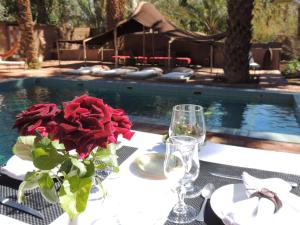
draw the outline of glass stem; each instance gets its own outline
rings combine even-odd
[[[194,189],[193,188],[192,181],[188,181],[190,182],[187,182],[184,186],[186,190],[186,191],[190,191]]]
[[[175,207],[174,210],[178,213],[185,213],[185,205],[186,205],[184,201],[185,191],[183,190],[185,190],[181,184],[180,186],[176,188],[177,193],[178,197],[178,202]]]

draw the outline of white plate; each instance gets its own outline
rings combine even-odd
[[[134,161],[133,163],[135,166],[138,173],[142,176],[151,179],[165,179],[164,170],[163,166],[164,164],[165,155],[160,153],[152,152],[148,153],[146,153],[138,156]]]
[[[233,205],[235,203],[239,201],[247,199],[247,196],[245,192],[245,188],[243,184],[241,183],[237,183],[239,184],[231,184],[223,186],[219,188],[212,194],[210,202],[212,210],[213,210],[218,217],[222,219],[224,217],[223,215],[223,211],[227,209]]]

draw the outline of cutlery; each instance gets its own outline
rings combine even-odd
[[[215,172],[210,172],[208,173],[214,176],[224,178],[236,180],[242,181],[243,180],[241,176],[228,175],[226,174]],[[298,187],[298,184],[296,182],[288,181],[287,182],[294,188]]]
[[[41,219],[44,219],[44,215],[40,212],[36,210],[24,205],[11,200],[8,198],[4,197],[0,197],[0,204],[10,207],[14,209],[16,209],[32,215]]]
[[[215,186],[211,183],[207,183],[209,184],[206,184],[203,188],[201,192],[201,194],[204,199],[204,200],[201,207],[200,211],[196,219],[197,221],[202,222],[204,221],[204,212],[206,207],[207,201],[211,196],[215,189]]]

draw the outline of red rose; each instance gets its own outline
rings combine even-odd
[[[80,156],[80,158],[84,158],[88,156],[91,151],[96,147],[100,146],[106,148],[109,143],[117,142],[114,133],[114,128],[111,122],[111,108],[105,104],[102,100],[97,98],[84,95],[76,98],[70,102],[63,104],[63,118],[61,122],[58,127],[58,132],[57,136],[61,143],[65,145],[66,150],[76,149]]]
[[[112,117],[113,127],[115,128],[114,133],[116,140],[119,134],[122,134],[123,137],[129,140],[131,139],[134,134],[135,133],[130,130],[132,125],[132,124],[127,115],[126,116],[124,110],[120,109],[113,109],[112,107]]]
[[[60,111],[57,107],[56,104],[36,104],[25,110],[16,116],[16,121],[13,127],[14,128],[18,128],[19,133],[22,135],[35,135],[36,131],[41,132],[43,136],[47,136],[48,133],[53,134],[55,131],[55,124],[56,126],[55,118]]]

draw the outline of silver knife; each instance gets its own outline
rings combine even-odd
[[[16,202],[11,200],[8,198],[4,197],[0,197],[0,204],[16,209],[32,215],[41,219],[44,219],[44,215],[40,212],[27,206]]]
[[[243,180],[241,176],[237,176],[224,174],[216,172],[210,172],[208,173],[214,176],[224,178],[236,180],[242,181]],[[296,182],[288,181],[287,182],[294,188],[298,187],[298,184]]]

